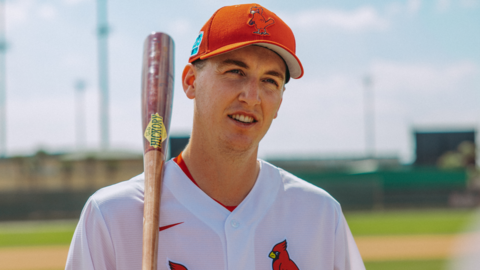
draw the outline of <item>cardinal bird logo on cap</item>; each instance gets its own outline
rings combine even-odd
[[[180,264],[174,263],[170,261],[169,260],[169,265],[171,270],[189,270],[186,267]]]
[[[275,270],[299,270],[299,269],[295,263],[290,258],[287,249],[287,241],[285,240],[275,245],[269,255],[269,257],[273,259],[272,265],[272,269]]]
[[[263,15],[263,8],[261,7],[260,7],[255,6],[251,7],[250,12],[252,14],[252,18],[248,21],[248,25],[252,26],[253,25],[256,29],[256,31],[252,33],[254,34],[263,35],[269,35],[269,34],[266,29],[269,26],[274,24],[275,22],[273,18],[269,18],[267,21]]]

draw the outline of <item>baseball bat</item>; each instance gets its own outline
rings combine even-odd
[[[174,46],[173,39],[166,34],[154,32],[147,37],[144,44],[144,50],[142,72],[142,123],[144,135],[144,174],[145,178],[144,201],[143,237],[142,256],[142,270],[157,270],[158,245],[158,238],[160,218],[160,207],[163,177],[163,167],[165,160],[168,134],[170,125],[173,97],[174,69]]]

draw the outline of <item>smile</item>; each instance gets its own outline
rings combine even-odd
[[[230,118],[243,123],[252,123],[257,122],[253,117],[249,116],[248,116],[237,114],[233,115],[228,115]]]

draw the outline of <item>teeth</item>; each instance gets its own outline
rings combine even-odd
[[[245,123],[250,123],[254,121],[253,117],[243,115],[235,114],[236,115],[232,115],[233,120],[234,119]]]

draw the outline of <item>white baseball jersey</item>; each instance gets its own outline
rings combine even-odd
[[[162,190],[158,258],[158,269],[218,270],[222,269],[235,270],[293,270],[297,269],[308,270],[360,270],[365,268],[353,238],[337,201],[323,190],[300,179],[260,159],[260,173],[254,186],[243,202],[231,212],[207,195],[189,179],[175,161],[171,160],[165,164],[164,186]],[[103,188],[90,197],[83,210],[70,247],[66,269],[85,270],[102,270],[106,269],[133,270],[141,269],[144,183],[143,173],[127,181]]]

